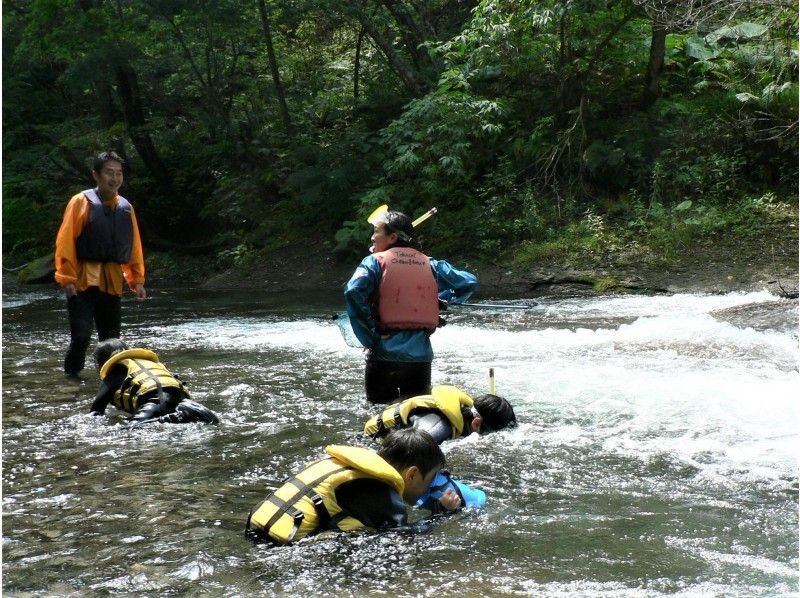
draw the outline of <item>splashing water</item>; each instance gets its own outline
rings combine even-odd
[[[485,509],[443,519],[428,534],[322,535],[279,550],[253,546],[241,534],[247,513],[273,488],[332,443],[364,443],[358,433],[372,410],[362,398],[363,351],[347,346],[328,314],[341,310],[340,298],[166,293],[144,304],[125,301],[123,312],[126,341],[151,348],[189,384],[195,398],[221,415],[220,427],[158,425],[130,430],[111,407],[108,419],[86,414],[97,384],[96,371],[87,368],[84,383],[67,382],[59,371],[68,336],[63,298],[39,291],[3,297],[3,582],[6,592],[50,595],[203,593],[208,595],[437,596],[454,594],[564,596],[783,596],[798,592],[798,361],[797,304],[762,293],[542,300],[531,310],[453,310],[447,325],[434,334],[434,382],[456,384],[474,396],[486,391],[488,368],[495,369],[498,392],[514,404],[520,427],[483,437],[473,436],[444,444],[449,469],[467,482],[482,482],[489,498]]]

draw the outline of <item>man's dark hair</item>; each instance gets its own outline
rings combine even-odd
[[[100,173],[103,167],[107,162],[112,161],[120,162],[119,163],[124,166],[125,162],[116,152],[112,151],[101,152],[94,160],[93,165],[93,171],[99,173]]]
[[[424,431],[413,428],[406,428],[391,431],[382,442],[382,446],[377,454],[399,471],[412,466],[418,467],[424,477],[433,469],[445,467],[445,457],[439,446],[430,434]]]
[[[414,231],[412,221],[409,216],[401,212],[395,211],[388,211],[383,215],[382,219],[384,223],[384,230],[388,233],[394,232],[398,234],[398,240],[394,246],[397,247],[410,247],[416,249],[420,248],[418,241],[413,238]]]
[[[107,362],[110,357],[129,348],[120,338],[111,338],[100,342],[95,349],[93,353],[93,356],[98,369],[101,369],[103,365]]]
[[[514,411],[511,405],[505,398],[492,394],[485,394],[473,400],[475,409],[482,420],[480,433],[482,434],[494,431],[498,431],[508,427],[515,427],[517,423]]]

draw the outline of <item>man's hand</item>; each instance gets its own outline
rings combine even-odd
[[[135,289],[136,299],[140,301],[146,300],[147,296],[145,288],[140,282],[139,284],[136,284]]]
[[[77,295],[77,289],[75,284],[73,283],[69,283],[63,287],[65,294],[66,297],[69,298],[74,296]]]
[[[457,493],[451,488],[447,488],[439,499],[439,501],[443,508],[449,511],[455,510],[461,507],[461,500]]]

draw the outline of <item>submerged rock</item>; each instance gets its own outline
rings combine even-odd
[[[740,328],[751,328],[758,331],[773,330],[784,332],[798,329],[798,301],[782,300],[777,302],[755,303],[717,310],[710,313],[715,319],[729,323]]]
[[[54,256],[52,253],[36,259],[30,262],[23,268],[19,272],[18,277],[21,283],[49,283],[54,281],[53,276],[55,272],[54,260]]]

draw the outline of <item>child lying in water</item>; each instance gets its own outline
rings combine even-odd
[[[130,422],[137,424],[148,422],[173,423],[218,423],[218,417],[210,410],[191,399],[188,391],[181,380],[172,374],[159,360],[158,356],[152,351],[139,348],[129,348],[121,339],[113,338],[100,342],[94,352],[94,358],[98,368],[101,384],[90,409],[93,415],[102,415],[111,401],[117,409],[132,414]]]

